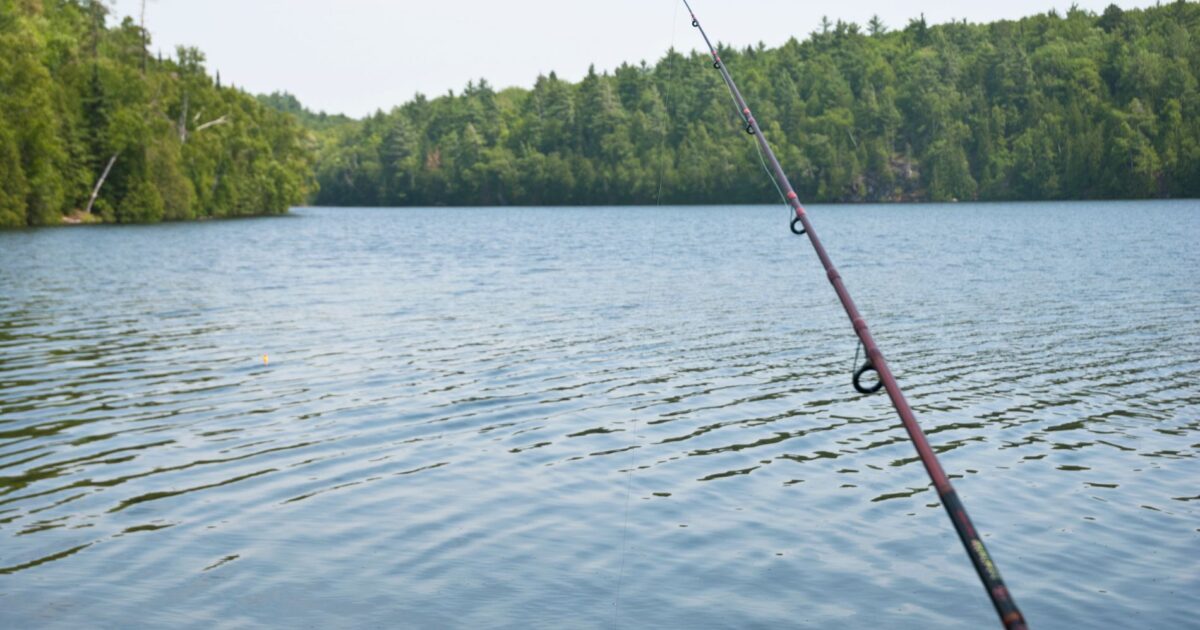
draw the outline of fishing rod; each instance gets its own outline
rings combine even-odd
[[[720,56],[687,0],[682,0],[692,18],[692,26],[699,30],[711,54],[714,68],[719,70],[744,120],[746,132],[754,136],[761,151],[770,167],[768,171],[795,214],[790,229],[796,235],[807,236],[822,264],[834,289],[846,312],[866,354],[865,363],[853,373],[853,385],[860,393],[871,394],[885,388],[967,552],[1006,630],[1025,630],[1027,625],[948,478],[941,466],[891,370],[851,297],[840,275],[817,235],[804,208],[745,100]],[[878,381],[872,385],[863,385],[863,376],[872,372],[877,373]]]

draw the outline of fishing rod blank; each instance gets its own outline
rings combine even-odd
[[[711,54],[714,67],[719,70],[744,120],[746,132],[752,134],[770,166],[771,175],[796,215],[791,224],[791,231],[798,235],[807,235],[837,294],[866,353],[866,362],[854,373],[853,384],[860,393],[873,393],[884,387],[939,495],[940,499],[1005,627],[1009,630],[1025,630],[1027,625],[950,482],[928,442],[885,359],[847,290],[840,275],[818,237],[802,204],[723,61],[693,11],[688,0],[683,1],[692,19],[692,25],[699,30]],[[870,386],[863,385],[861,377],[870,372],[878,374],[878,382]]]

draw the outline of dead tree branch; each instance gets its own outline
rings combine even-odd
[[[95,202],[104,184],[120,154],[119,152],[112,156],[107,165],[103,173],[97,182],[90,197],[86,210],[86,214],[91,214]]]

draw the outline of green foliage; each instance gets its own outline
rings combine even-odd
[[[64,214],[84,209],[95,185],[114,154],[118,157],[92,212],[107,221],[144,222],[285,212],[290,206],[303,202],[316,186],[311,172],[316,140],[290,116],[280,113],[240,91],[215,85],[205,72],[203,55],[194,49],[180,49],[176,59],[152,60],[144,52],[149,38],[129,19],[113,27],[106,26],[107,10],[100,0],[0,0],[0,227],[60,223]]]
[[[341,205],[452,205],[766,202],[777,193],[760,169],[759,157],[706,54],[670,52],[656,64],[623,65],[610,73],[589,72],[578,84],[544,75],[529,89],[495,90],[484,80],[435,99],[422,97],[361,120],[307,111],[290,93],[254,97],[209,78],[200,51],[182,47],[172,59],[147,59],[148,36],[130,20],[110,27],[101,0],[0,0],[0,227],[52,224],[83,208],[109,161],[118,156],[92,212],[105,221],[138,222],[279,213],[313,196],[318,203]],[[922,17],[895,31],[876,18],[866,27],[828,20],[802,43],[720,50],[805,201],[1077,199],[1200,196],[1200,3],[1179,1],[1143,10],[1106,9],[1101,16],[1076,9],[991,24],[928,24]]]
[[[161,195],[153,184],[145,180],[138,180],[121,200],[116,212],[117,221],[123,223],[145,223],[162,221],[165,211],[165,205]]]
[[[295,96],[287,92],[275,92],[269,95],[259,95],[255,98],[263,105],[281,112],[293,115],[300,120],[305,127],[321,130],[327,130],[343,125],[352,123],[353,119],[341,114],[328,114],[324,112],[314,113],[305,108]]]
[[[0,7],[0,62],[0,120],[5,128],[0,133],[0,167],[4,172],[6,194],[0,194],[0,220],[5,224],[38,225],[56,222],[65,196],[64,172],[67,168],[67,154],[61,126],[55,86],[48,67],[42,62],[48,51],[44,34],[32,27],[44,22],[37,14],[22,15],[19,8],[6,1]],[[16,148],[17,160],[12,160],[12,148]]]
[[[1145,10],[1124,11],[1112,5],[1101,16],[1076,9],[990,24],[928,24],[923,17],[895,31],[876,18],[866,27],[829,20],[806,40],[721,52],[803,198],[812,201],[1084,199],[1200,195],[1200,4],[1179,1]],[[661,187],[663,203],[766,202],[777,194],[761,171],[758,156],[706,55],[671,52],[655,65],[627,65],[571,83],[552,75],[540,77],[532,88],[496,92],[484,81],[432,100],[420,97],[389,112],[351,122],[310,114],[290,94],[259,98],[292,114],[321,135],[317,171],[322,205],[654,204]]]
[[[4,127],[0,127],[0,228],[24,226],[26,222],[25,210],[28,191],[27,185],[21,165],[19,149],[11,132]]]

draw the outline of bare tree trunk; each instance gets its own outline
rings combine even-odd
[[[142,74],[145,75],[147,70],[147,55],[148,41],[145,18],[146,14],[146,0],[141,0],[140,11],[140,23],[142,43],[142,50],[141,54],[142,58]]]
[[[105,169],[95,186],[88,203],[86,210],[86,214],[91,214],[92,212],[93,206],[100,192],[102,187],[119,156],[119,152],[112,156]]]
[[[187,140],[187,127],[188,95],[186,87],[183,96],[182,108],[178,128],[181,144],[185,144]]]
[[[198,133],[208,128],[219,125],[224,124],[228,122],[226,116],[222,116],[219,118],[203,124],[197,127],[194,133]]]

